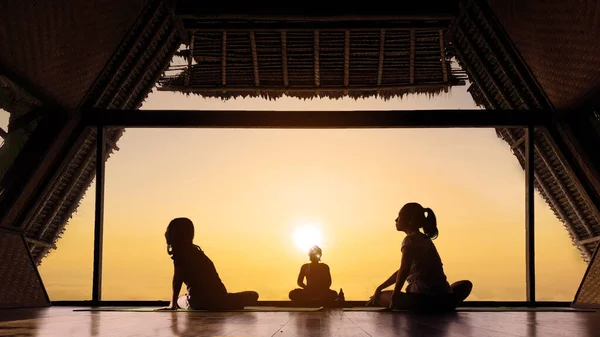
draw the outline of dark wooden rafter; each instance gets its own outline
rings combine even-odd
[[[0,138],[4,139],[6,138],[8,134],[4,129],[0,127]]]
[[[227,83],[227,31],[223,30],[222,33],[222,37],[221,58],[221,82],[223,87],[226,87]]]
[[[551,107],[544,102],[547,101],[539,96],[544,94],[535,81],[532,82],[530,76],[523,75],[521,67],[515,67],[515,71],[521,82],[524,83],[531,93],[532,97],[535,102],[536,107],[547,109]],[[512,49],[504,34],[497,34],[496,29],[490,26],[490,22],[486,20],[481,20],[487,27],[491,33],[493,38],[497,43],[500,48],[502,53],[507,56],[512,65],[521,65],[520,61],[516,60],[514,54],[508,51]],[[496,16],[490,15],[488,6],[483,6],[477,1],[472,1],[469,3],[473,6],[477,6],[479,12],[484,13],[494,21]],[[483,33],[486,43],[491,46],[489,39]],[[477,26],[479,20],[470,20]],[[478,29],[482,30],[484,28],[479,24]],[[495,23],[500,27],[499,21]]]
[[[516,108],[509,95],[505,90],[503,85],[498,82],[493,73],[479,49],[477,49],[474,42],[469,35],[465,31],[459,23],[458,30],[464,39],[468,46],[473,52],[477,61],[482,65],[482,67],[498,91],[508,107],[512,108]],[[559,186],[559,188],[574,211],[578,219],[590,236],[594,234],[581,211],[551,163],[543,151],[542,151],[536,143],[535,150],[542,160]],[[508,80],[511,87],[515,88],[522,104],[526,104],[526,100],[523,93],[514,84],[506,67],[501,59],[493,53],[489,53],[495,60],[503,74]],[[584,198],[586,203],[590,209],[595,209],[588,198]],[[594,211],[595,219],[600,223],[598,216]],[[552,150],[557,155],[556,150],[552,146]],[[485,41],[489,46],[490,40]],[[576,177],[571,177],[576,181]],[[478,28],[483,29],[480,25]],[[568,172],[571,170],[565,170]]]
[[[53,249],[50,247],[41,246],[43,249],[43,251],[37,254],[35,259],[38,264],[44,256],[48,250]],[[90,186],[95,177],[95,174],[90,174],[82,183],[83,186]],[[72,214],[78,206],[78,203],[71,203],[64,213],[67,214]],[[83,188],[72,198],[75,200],[81,200],[85,194],[87,190]],[[31,252],[33,253],[35,247],[31,247]]]
[[[281,47],[282,57],[282,67],[284,87],[286,88],[289,86],[288,75],[288,68],[287,47],[287,33],[284,29],[281,32],[281,41],[282,49]]]
[[[483,58],[479,51],[475,47],[473,42],[459,25],[458,29],[471,50],[473,51],[477,60],[482,66],[487,76],[492,82],[495,88],[497,89],[505,103],[509,108],[514,109],[515,107],[510,98],[501,84],[499,84],[493,73]],[[564,184],[543,152],[536,143],[534,147],[536,153],[543,161],[548,168],[551,174],[558,184],[561,191],[573,209],[581,223],[589,234],[592,235],[591,229],[584,219],[577,205],[572,199]],[[480,86],[481,90],[484,88]],[[524,142],[525,138],[521,141]],[[473,76],[473,73],[469,73]]]
[[[31,247],[30,250],[31,252],[33,249],[33,247],[38,246],[40,246],[49,249],[56,249],[56,245],[52,243],[47,243],[49,242],[42,241],[28,237],[25,237],[25,241],[29,243]]]
[[[44,235],[52,222],[59,212],[64,203],[65,203],[75,187],[77,182],[88,166],[89,161],[93,156],[95,152],[91,151],[82,159],[81,163],[77,169],[73,174],[73,178],[76,179],[71,179],[69,184],[65,187],[60,198],[56,203],[53,210],[45,217],[45,221],[43,222],[39,231],[35,235],[37,239],[41,239]],[[39,207],[38,212],[35,218],[37,218],[44,207],[45,209],[45,203],[43,203],[42,207]],[[32,224],[30,222],[25,229],[28,232]]]
[[[494,109],[499,109],[498,105],[492,97],[491,93],[488,92],[487,87],[483,85],[483,81],[478,74],[470,65],[460,47],[455,49],[460,59],[464,61],[468,72],[471,78],[481,92],[481,93],[488,102],[488,106]],[[554,197],[549,188],[537,172],[534,172],[535,181],[547,198],[547,199],[562,219],[568,219],[562,206]],[[526,134],[519,139],[516,139],[512,134],[511,129],[504,129],[513,144],[519,143],[513,150],[517,151],[524,160],[526,157],[525,151],[519,146],[526,142]],[[565,226],[575,241],[580,241],[580,237],[573,229],[568,226]],[[582,250],[588,259],[591,255],[584,247]]]
[[[543,151],[536,147],[536,151],[539,157],[548,168],[551,175],[556,182],[563,195],[564,195],[567,201],[574,211],[578,219],[585,229],[590,236],[594,235],[593,231],[585,219],[578,206],[576,202],[572,197],[564,183],[563,179],[559,176],[554,167],[547,157]]]
[[[411,29],[410,31],[409,50],[409,82],[410,84],[414,84],[415,80],[415,43],[415,31]]]
[[[519,79],[515,79],[511,74],[507,68],[503,59],[497,56],[496,53],[493,52],[488,54],[493,56],[499,66],[499,68],[502,72],[507,80],[507,87],[514,88],[517,93],[519,99],[521,103],[520,108],[525,108],[528,104],[524,93],[520,86],[515,85],[519,80],[526,85],[528,85],[523,78],[517,69],[515,69],[518,75]],[[483,39],[487,46],[491,49],[495,45],[489,38],[486,34],[481,34]],[[476,26],[479,31],[484,31],[482,24],[476,20],[472,20],[472,23]],[[510,57],[503,45],[496,38],[495,40],[500,46],[501,51],[504,55],[508,55],[510,59]],[[534,99],[533,106],[537,108],[542,108],[537,99],[535,99],[535,95],[531,94]],[[494,35],[495,35],[495,31],[492,29],[490,29]],[[512,61],[514,65],[514,61]]]
[[[496,79],[491,70],[478,49],[475,49],[474,43],[468,36],[459,23],[458,31],[462,36],[468,47],[472,50],[477,61],[481,64],[484,71],[498,91],[508,107],[515,108],[510,99],[508,94],[504,91],[504,87],[499,84]],[[561,191],[576,214],[581,223],[589,234],[590,230],[589,225],[585,222],[581,213],[574,203],[566,188],[563,183],[559,178],[552,165],[550,165],[548,158],[539,147],[536,143],[534,149],[548,168],[552,176],[558,183]],[[569,219],[563,210],[561,205],[553,196],[541,177],[536,172],[535,176],[537,184],[542,190],[553,207],[561,217],[563,219]],[[494,100],[482,84],[476,72],[472,69],[468,69],[469,73],[480,89],[482,93],[492,108],[498,108]],[[519,148],[525,142],[526,134],[521,139],[512,139],[514,150],[518,150],[524,159],[525,153]],[[511,79],[507,70],[500,59],[492,53],[492,55],[500,66],[501,70],[510,82]],[[576,242],[580,242],[581,240],[578,234],[568,226],[565,226]],[[462,55],[461,48],[456,48],[458,55],[466,62],[466,58]],[[521,102],[525,103],[525,98],[522,92],[517,91],[520,97]],[[586,248],[581,249],[588,258],[591,254]]]
[[[544,179],[540,176],[538,172],[534,172],[535,180],[538,186],[546,197],[554,209],[562,219],[568,219],[566,213],[563,209],[563,207],[559,201],[554,197],[546,183]],[[574,230],[568,226],[564,226],[576,242],[581,241],[578,233]],[[511,142],[516,142],[516,138],[513,134],[513,131],[509,129],[505,129],[506,134]],[[526,158],[525,150],[521,147],[517,147],[513,150],[517,152],[522,158]],[[588,259],[591,255],[586,249],[581,249]]]
[[[581,240],[577,242],[578,244],[583,245],[600,241],[600,236],[595,236],[590,238],[582,240]]]
[[[519,147],[524,143],[526,139],[526,135],[524,135],[521,137],[512,144],[514,145],[511,145],[511,149],[514,150]]]
[[[487,76],[491,81],[497,91],[501,95],[502,99],[509,108],[513,109],[517,108],[513,103],[505,89],[503,85],[499,83],[495,76],[493,71],[485,58],[468,35],[464,30],[461,25],[459,25],[457,30],[463,38],[467,45],[472,50],[476,60],[482,67]]]
[[[440,30],[439,33],[440,49],[440,53],[442,69],[442,74],[443,82],[446,83],[448,82],[448,78],[447,65],[446,58],[445,45],[444,30]]]
[[[380,37],[379,56],[378,69],[377,86],[381,88],[384,67],[384,63],[385,43],[385,29],[381,29],[380,33]]]
[[[194,56],[195,32],[192,32],[192,37],[191,35],[190,43],[188,59],[188,66],[185,83],[186,87],[189,87],[192,71]]]
[[[112,71],[107,83],[113,83],[117,77],[117,76],[121,74],[119,70],[127,64],[127,60],[131,58],[132,55],[138,52],[138,47],[140,42],[143,37],[143,34],[139,34],[132,43],[128,44],[129,48],[118,67],[113,71]],[[107,85],[97,97],[93,105],[98,105],[101,101],[112,88]],[[162,10],[161,6],[156,6],[149,22],[156,18],[161,11]],[[121,90],[116,90],[110,100],[113,101],[115,96]],[[161,26],[168,21],[169,15],[161,22]],[[122,89],[122,85],[128,81],[124,78],[119,87]],[[138,56],[134,62],[138,62],[139,58]],[[157,31],[161,31],[158,28]]]
[[[130,69],[125,68],[126,75],[121,79],[119,84],[112,94],[109,99],[109,106],[112,107],[116,100],[118,96],[122,91],[125,87],[133,75],[134,71]],[[150,41],[154,41],[159,38],[160,33],[166,24],[169,22],[170,18],[169,16],[165,16],[158,27],[155,29]],[[134,51],[138,51],[133,47],[128,53],[123,62],[120,66],[118,70],[115,69],[114,74],[118,73],[123,74],[122,70],[128,64],[127,61],[131,56]],[[133,59],[132,64],[136,64],[142,60],[144,53],[138,53],[134,60]],[[111,86],[107,85],[104,90],[102,95],[100,95],[96,101],[97,105],[103,97]],[[190,53],[188,62],[191,62],[193,51],[192,46],[190,49]],[[139,43],[140,38],[144,34],[140,34],[136,39],[136,44]],[[115,80],[114,76],[110,78],[112,82]],[[192,66],[189,66],[188,75]],[[192,36],[192,44],[193,42],[193,34]]]
[[[465,127],[522,127],[529,124],[537,126],[546,126],[549,120],[543,111],[533,110],[490,110],[483,114],[478,110],[422,110],[414,111],[410,110],[322,111],[316,111],[308,115],[305,111],[229,110],[156,110],[86,109],[85,114],[85,124],[89,126],[102,125],[106,127],[159,127],[224,128],[396,128],[409,127],[432,128]]]
[[[344,87],[348,89],[349,83],[350,61],[350,31],[346,29],[345,33],[344,50]],[[347,89],[345,89],[344,94],[348,93]]]
[[[146,63],[145,69],[150,69],[154,64],[160,55],[164,53],[166,48],[168,48],[168,43],[164,43],[156,52],[152,58]],[[123,103],[118,107],[122,109],[126,108],[131,100],[137,92],[142,80],[140,80],[134,87],[123,101]],[[162,68],[162,70],[158,72],[154,79],[152,79],[152,87],[161,75],[161,74],[168,66],[167,62]],[[169,41],[176,33],[177,35],[177,30],[172,30],[165,39],[165,41]],[[141,78],[143,78],[148,74],[144,71]]]
[[[254,74],[254,83],[256,87],[260,87],[260,78],[258,60],[255,35],[254,31],[250,31],[249,33],[250,37],[251,50]]]
[[[318,30],[314,30],[314,69],[315,85],[316,87],[320,87],[320,54],[319,56],[320,48],[320,35]]]

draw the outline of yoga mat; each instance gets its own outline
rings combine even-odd
[[[287,307],[254,306],[239,310],[201,310],[183,309],[179,309],[175,311],[158,311],[159,313],[162,312],[312,312],[321,311],[323,307],[312,308],[300,307]],[[155,308],[142,307],[134,308],[127,308],[109,307],[104,308],[97,308],[75,309],[72,311],[99,311],[122,312],[155,312]]]
[[[487,307],[461,307],[456,309],[456,312],[597,312],[594,310],[590,310],[570,308],[546,307],[537,307],[533,308],[525,307],[493,307],[495,308]],[[344,308],[343,311],[353,312],[409,312],[405,310],[394,310],[392,311],[386,308],[382,307],[354,307],[350,308]]]

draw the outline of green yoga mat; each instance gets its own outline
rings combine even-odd
[[[537,307],[533,308],[527,307],[493,307],[495,308],[487,307],[461,307],[456,309],[456,312],[596,312],[593,310],[579,309],[559,307]],[[396,310],[392,311],[386,308],[380,307],[353,307],[351,308],[344,308],[343,311],[353,312],[407,312],[403,310]]]
[[[314,308],[298,307],[283,307],[257,306],[253,306],[240,310],[202,310],[180,309],[176,311],[158,311],[159,313],[164,312],[312,312],[321,311],[323,307]],[[75,309],[72,311],[88,311],[133,312],[156,312],[154,308],[143,307],[131,308],[108,307],[104,308],[97,308]]]

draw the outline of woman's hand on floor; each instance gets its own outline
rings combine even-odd
[[[156,309],[153,311],[174,311],[178,309],[179,307],[176,305],[169,305],[169,306]]]
[[[370,307],[379,306],[379,298],[381,294],[381,291],[378,289],[370,299],[367,303],[366,306]]]

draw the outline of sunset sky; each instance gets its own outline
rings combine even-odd
[[[209,129],[127,129],[119,144],[120,150],[110,157],[106,169],[103,300],[169,299],[172,262],[166,252],[164,232],[169,221],[175,217],[188,216],[196,226],[195,243],[201,246],[212,260],[229,291],[257,290],[263,300],[284,300],[295,285],[299,267],[309,259],[294,243],[293,233],[298,226],[313,225],[322,232],[323,262],[330,265],[335,291],[343,288],[348,300],[365,300],[400,264],[400,245],[405,234],[394,231],[394,220],[399,209],[405,202],[416,201],[436,211],[440,236],[435,241],[450,282],[465,279],[473,280],[474,288],[470,300],[525,300],[525,213],[524,174],[508,145],[497,137],[493,129],[276,130]],[[413,96],[388,100],[300,100],[288,98],[270,101],[260,99],[218,100],[161,92],[151,94],[142,109],[252,109],[275,110],[442,109],[476,109],[465,87],[457,87],[450,94],[435,97]],[[89,299],[91,295],[94,189],[92,185],[53,252],[41,263],[40,272],[52,300]],[[536,200],[537,283],[539,300],[572,300],[586,266],[560,223],[539,196]],[[0,126],[5,126],[7,117],[4,112]]]

